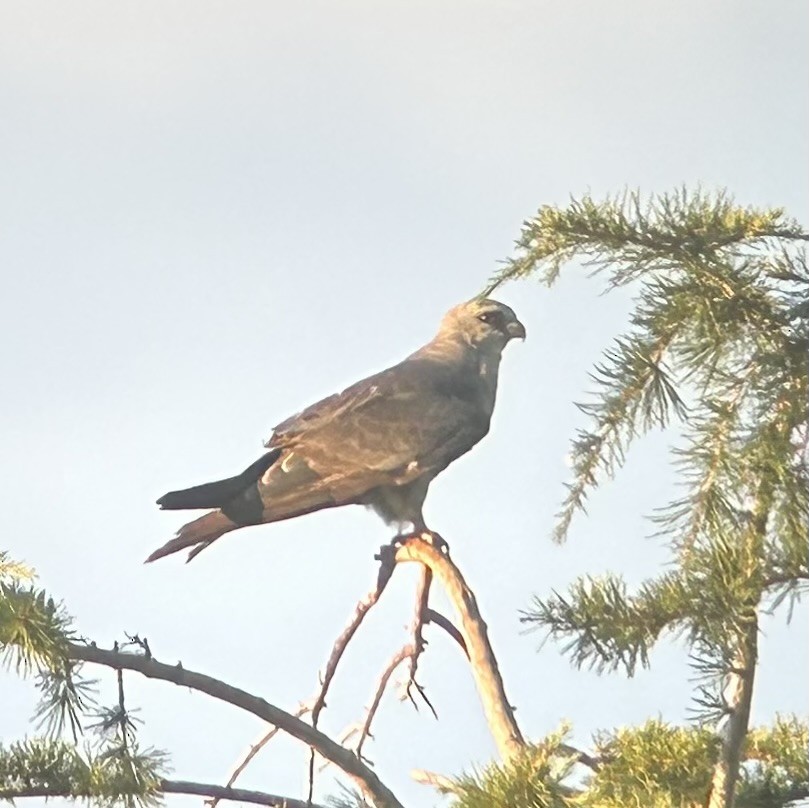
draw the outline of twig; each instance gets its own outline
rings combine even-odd
[[[450,558],[420,538],[407,538],[396,549],[396,562],[414,561],[429,566],[433,573],[441,582],[461,618],[461,630],[469,655],[470,665],[483,706],[487,721],[502,759],[506,760],[526,746],[514,716],[514,710],[507,698],[494,654],[488,639],[486,625],[481,616],[474,596],[459,571]]]
[[[395,569],[395,551],[393,545],[386,545],[381,547],[376,558],[380,563],[375,586],[358,603],[350,620],[335,642],[325,668],[319,692],[315,700],[311,713],[313,728],[317,728],[319,717],[326,704],[326,697],[340,661],[348,645],[369,611],[378,601],[385,589]],[[315,758],[315,749],[313,746],[310,756],[308,778],[309,776],[308,800],[311,801],[314,788]]]
[[[151,650],[148,641],[146,637],[141,638],[138,634],[131,635],[127,633],[126,635],[128,642],[122,647],[131,646],[135,646],[141,648],[147,657],[151,657]]]
[[[409,674],[404,689],[404,697],[410,700],[414,707],[418,710],[418,706],[412,693],[414,687],[432,712],[434,717],[438,718],[436,711],[416,678],[419,660],[426,644],[423,635],[423,630],[427,617],[429,594],[432,581],[432,572],[428,566],[422,565],[416,592],[416,603],[413,621],[411,629],[413,652],[410,656]]]
[[[416,647],[412,644],[408,644],[395,653],[388,663],[381,676],[373,698],[368,708],[365,720],[361,729],[356,751],[357,756],[362,759],[362,748],[366,739],[371,736],[370,728],[389,680],[395,669],[408,658],[412,659],[417,653]]]
[[[209,797],[213,797],[218,800],[230,800],[268,806],[272,808],[307,808],[307,803],[302,800],[251,790],[229,788],[216,785],[186,781],[161,780],[158,790],[165,794],[182,794]],[[45,798],[45,799],[62,797],[69,798],[93,797],[98,795],[77,792],[66,788],[45,787],[16,790],[10,789],[0,790],[0,799]],[[314,804],[311,808],[326,808]]]
[[[417,783],[434,787],[442,793],[455,793],[457,790],[457,784],[450,778],[438,773],[426,770],[416,769],[410,772],[411,778]]]
[[[312,725],[316,728],[321,711],[326,705],[326,696],[340,661],[348,645],[369,611],[378,601],[385,589],[393,573],[395,567],[394,550],[393,546],[382,546],[377,558],[380,562],[376,585],[357,604],[354,612],[347,625],[335,641],[323,674],[320,690],[312,708]]]
[[[460,632],[450,620],[440,613],[431,608],[427,608],[425,616],[425,623],[433,624],[443,629],[454,640],[458,643],[468,660],[469,655],[464,638]]]
[[[115,669],[133,670],[149,678],[161,680],[202,692],[246,711],[268,723],[276,725],[289,734],[318,751],[325,758],[333,762],[355,781],[361,790],[380,808],[403,808],[397,798],[382,782],[375,773],[354,754],[308,724],[261,698],[207,675],[185,669],[180,664],[172,666],[141,655],[115,651],[71,643],[67,647],[67,655],[72,659],[101,665]]]
[[[573,746],[564,743],[559,745],[559,751],[563,754],[568,755],[576,760],[575,761],[589,768],[593,771],[598,771],[602,765],[602,761],[599,757],[593,756]]]
[[[234,769],[230,776],[225,788],[231,788],[235,782],[252,760],[258,753],[280,730],[279,726],[274,726],[268,731],[264,732],[257,742],[251,745],[249,749],[240,762]],[[296,718],[300,718],[312,710],[309,705],[301,705],[293,714]],[[222,797],[216,797],[209,801],[210,808],[215,808]]]

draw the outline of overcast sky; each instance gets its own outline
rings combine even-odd
[[[145,568],[140,562],[183,522],[183,514],[159,513],[153,501],[167,490],[238,472],[257,457],[274,424],[313,401],[398,360],[431,337],[445,308],[476,294],[510,249],[521,222],[542,204],[634,186],[653,193],[681,185],[729,188],[742,203],[783,206],[809,224],[807,75],[809,7],[803,0],[681,2],[359,2],[114,2],[3,0],[0,4],[0,265],[3,281],[0,357],[4,546],[36,567],[50,592],[65,599],[82,633],[107,646],[132,631],[148,637],[156,657],[223,678],[290,710],[313,693],[332,641],[375,576],[373,554],[390,533],[374,515],[352,507],[231,534],[188,567],[173,558]],[[583,746],[594,730],[659,717],[686,720],[693,688],[683,645],[664,644],[636,679],[574,671],[556,646],[520,633],[519,610],[584,573],[622,572],[632,584],[659,572],[667,557],[642,516],[674,496],[664,437],[645,440],[618,480],[593,497],[589,517],[577,519],[566,546],[548,539],[568,471],[565,458],[593,361],[626,322],[627,299],[599,296],[599,286],[574,265],[554,291],[527,282],[500,290],[527,326],[528,341],[507,348],[492,432],[432,486],[426,511],[478,596],[521,727],[536,739],[570,719]],[[386,697],[367,753],[381,776],[409,806],[433,806],[439,798],[408,778],[413,767],[453,774],[490,759],[495,753],[466,664],[447,638],[432,631],[420,672],[441,721]],[[170,751],[176,778],[221,782],[260,729],[259,722],[208,699],[130,675],[129,702],[141,706],[145,741]],[[320,727],[333,735],[361,716],[382,666],[404,638],[412,607],[413,570],[401,569],[344,661]],[[788,630],[781,619],[765,621],[753,718],[768,721],[777,710],[809,713],[807,607],[803,603]],[[304,793],[306,752],[294,741],[277,738],[244,775],[241,785],[298,796]],[[0,679],[3,740],[31,733],[32,689],[5,674]],[[318,796],[335,791],[330,772],[318,778]],[[199,799],[170,798],[169,806],[199,805]]]

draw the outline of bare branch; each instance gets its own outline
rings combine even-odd
[[[356,751],[357,756],[362,759],[362,748],[366,739],[371,736],[371,725],[380,703],[388,682],[395,669],[404,661],[415,656],[417,652],[414,645],[408,644],[395,653],[387,665],[381,676],[373,698],[368,708],[365,721],[361,729]]]
[[[241,760],[235,767],[225,787],[230,789],[249,764],[258,753],[280,730],[279,726],[274,726],[268,731],[264,731],[258,741],[252,744]],[[310,705],[301,705],[293,714],[296,718],[300,718],[311,711]],[[216,797],[209,802],[210,808],[215,808],[222,797]]]
[[[320,689],[311,711],[313,729],[317,727],[320,714],[326,705],[326,697],[340,661],[348,645],[369,611],[378,601],[385,589],[395,569],[394,550],[392,545],[384,545],[376,557],[380,562],[376,585],[358,603],[350,620],[335,642],[323,673]],[[315,748],[313,745],[309,762],[309,800],[311,800],[314,787],[315,761]]]
[[[525,742],[514,717],[514,711],[506,696],[496,659],[488,639],[486,625],[481,616],[474,596],[457,568],[448,556],[440,552],[429,543],[419,538],[406,538],[396,550],[395,558],[397,562],[414,561],[426,565],[441,582],[461,618],[461,631],[469,656],[472,671],[488,723],[501,757],[506,760],[524,747]]]
[[[443,629],[454,640],[458,643],[468,660],[469,654],[463,637],[460,632],[450,620],[440,613],[431,608],[427,608],[425,616],[425,623],[433,624]]]
[[[404,698],[408,698],[418,711],[418,705],[412,693],[414,687],[437,720],[438,717],[435,709],[427,697],[423,688],[418,682],[416,678],[419,660],[426,644],[423,637],[423,628],[427,621],[429,594],[432,581],[432,571],[426,566],[422,566],[416,592],[416,603],[411,630],[413,652],[410,656],[410,662],[408,678],[404,687]]]
[[[228,800],[272,806],[274,808],[326,808],[324,806],[293,798],[268,794],[257,791],[180,781],[164,781],[162,789],[164,793],[186,794],[212,797],[216,800]]]
[[[383,546],[377,557],[380,563],[376,585],[358,603],[350,620],[335,642],[325,668],[319,693],[312,709],[312,725],[316,728],[321,711],[325,707],[328,690],[336,672],[339,663],[348,645],[369,611],[378,601],[392,576],[395,565],[393,546]]]
[[[305,801],[252,790],[236,789],[209,784],[186,781],[162,780],[158,789],[165,794],[181,794],[210,797],[220,800],[229,800],[279,808],[325,808],[316,804],[309,804]],[[67,789],[51,788],[32,788],[19,790],[5,789],[0,791],[0,799],[45,798],[57,798],[94,797],[91,793],[81,794]]]
[[[417,783],[430,786],[438,790],[443,793],[455,793],[457,790],[457,784],[450,778],[442,774],[426,770],[416,769],[410,772],[411,778]]]
[[[364,793],[380,808],[402,808],[401,803],[372,770],[367,767],[357,756],[308,724],[261,698],[207,675],[184,669],[181,664],[172,666],[141,655],[102,649],[92,646],[69,644],[67,650],[69,658],[101,665],[115,669],[133,670],[149,678],[161,680],[202,692],[246,711],[269,723],[276,725],[289,734],[318,751],[325,758],[334,763],[353,779]]]

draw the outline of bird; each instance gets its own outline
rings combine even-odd
[[[183,550],[189,550],[188,561],[225,534],[244,527],[290,519],[319,510],[351,504],[366,505],[398,530],[397,536],[418,535],[443,540],[425,525],[423,506],[431,481],[455,460],[469,451],[488,433],[495,404],[501,355],[506,345],[515,338],[525,340],[526,329],[509,306],[490,298],[478,297],[455,306],[446,313],[434,338],[400,362],[312,405],[280,423],[264,446],[267,451],[238,475],[167,493],[156,501],[163,510],[213,509],[181,527],[173,538],[148,556],[147,563]]]

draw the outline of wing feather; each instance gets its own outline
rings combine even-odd
[[[279,424],[267,445],[293,451],[324,484],[336,502],[345,503],[359,500],[367,491],[380,485],[405,484],[425,474],[433,476],[476,444],[488,431],[490,413],[479,406],[466,368],[453,364],[411,358],[396,366],[359,382],[340,393],[323,400]]]

